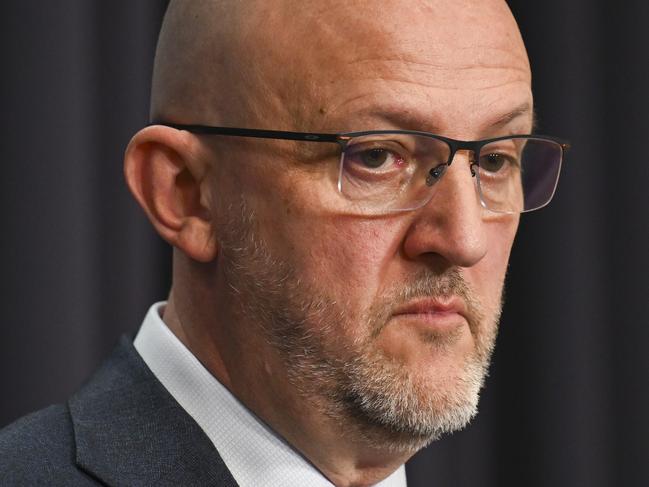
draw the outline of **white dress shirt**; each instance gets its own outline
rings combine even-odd
[[[232,395],[198,360],[169,329],[160,318],[166,302],[159,302],[151,307],[134,341],[135,348],[156,377],[190,416],[195,420],[215,446],[225,464],[240,487],[333,487],[332,483],[327,479],[307,460]],[[401,466],[397,471],[376,485],[376,487],[406,487],[405,467]]]

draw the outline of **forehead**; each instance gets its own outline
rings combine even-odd
[[[496,118],[527,103],[531,106],[530,71],[526,53],[517,27],[505,3],[499,0],[436,0],[432,1],[397,1],[389,2],[361,1],[302,3],[298,10],[289,2],[268,2],[254,12],[254,16],[265,19],[250,22],[257,26],[247,38],[249,53],[254,53],[255,68],[263,79],[265,92],[273,94],[274,101],[303,124],[312,122],[321,130],[323,118],[330,120],[337,130],[357,130],[370,127],[351,124],[341,128],[336,117],[347,118],[351,112],[361,117],[379,116],[381,111],[409,113],[413,119],[427,118],[437,125],[445,123],[439,119],[461,117],[470,111],[476,116],[491,111]]]

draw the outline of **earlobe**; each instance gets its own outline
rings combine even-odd
[[[209,185],[206,178],[209,172],[209,162],[197,155],[203,153],[192,146],[198,143],[192,135],[169,127],[150,126],[137,133],[130,142],[125,153],[124,170],[127,183],[132,193],[162,238],[194,260],[202,262],[210,262],[216,257],[217,249],[212,216],[209,206],[209,194],[205,194]]]

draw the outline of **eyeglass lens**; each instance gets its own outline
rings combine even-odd
[[[394,133],[366,135],[352,138],[347,144],[341,158],[339,177],[339,191],[357,207],[369,213],[386,212],[413,209],[423,206],[429,201],[451,158],[452,149],[446,141],[422,135]],[[563,150],[559,143],[549,140],[530,137],[512,137],[483,145],[476,163],[471,168],[477,179],[477,184],[482,204],[490,210],[497,212],[516,213],[534,210],[546,205],[552,199],[559,175]]]

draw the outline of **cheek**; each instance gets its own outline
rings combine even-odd
[[[340,302],[349,302],[357,309],[363,309],[370,305],[383,283],[384,277],[399,248],[401,231],[397,224],[379,221],[363,221],[352,219],[324,219],[314,219],[312,226],[312,237],[308,243],[309,251],[305,254],[304,267],[310,269],[310,274],[318,279],[320,286],[326,285]]]
[[[341,216],[334,201],[338,198],[335,187],[318,181],[318,176],[288,171],[280,181],[281,192],[268,195],[269,200],[262,205],[271,223],[271,237],[282,247],[303,277],[311,282],[319,289],[324,290],[339,302],[354,301],[354,307],[360,307],[370,301],[380,284],[380,277],[397,251],[399,244],[399,235],[403,230],[399,221]]]
[[[247,204],[256,216],[259,232],[274,254],[291,265],[299,278],[308,280],[320,289],[328,289],[334,298],[340,301],[347,296],[356,300],[363,299],[363,295],[370,295],[379,286],[378,277],[397,250],[399,244],[398,233],[402,230],[396,221],[372,220],[341,216],[330,209],[324,201],[327,197],[327,191],[311,181],[304,181],[290,172],[282,174],[273,174],[266,178],[274,184],[260,184],[257,178],[239,177],[240,188],[245,188],[244,196]]]

